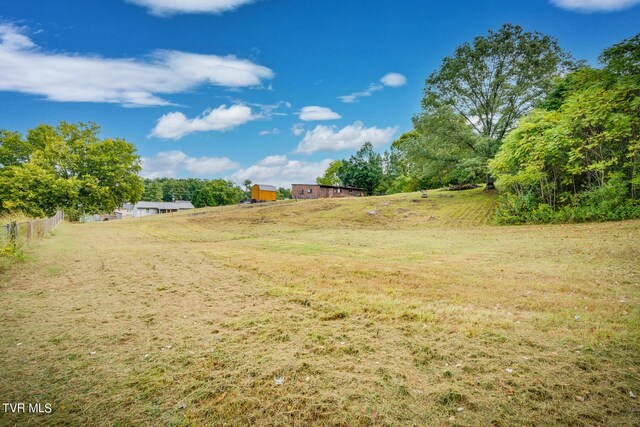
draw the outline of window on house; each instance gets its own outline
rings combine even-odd
[[[338,189],[337,191],[338,193],[342,193],[342,189]]]
[[[304,189],[301,189],[300,192],[300,194],[304,194]]]
[[[307,193],[312,193],[312,189],[310,187],[307,191]]]
[[[349,193],[352,193],[352,190],[349,190]]]

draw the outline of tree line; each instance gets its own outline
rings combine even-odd
[[[176,178],[143,179],[144,191],[141,200],[150,201],[162,201],[169,202],[179,200],[190,201],[197,208],[211,206],[217,206],[234,204],[251,199],[251,191],[252,181],[245,180],[242,187],[235,184],[232,180],[218,179]],[[278,188],[277,193],[278,200],[291,198],[290,190],[283,188]]]
[[[521,27],[508,24],[458,47],[451,56],[444,58],[440,67],[426,79],[421,112],[412,118],[413,128],[393,142],[389,151],[379,154],[369,142],[350,158],[333,162],[317,180],[319,184],[352,186],[365,189],[369,194],[390,194],[457,184],[485,182],[487,190],[499,189],[501,193],[497,219],[504,223],[621,219],[640,216],[639,196],[640,104],[640,34],[604,50],[600,58],[601,68],[592,68],[563,51],[555,38],[536,32],[525,32]]]
[[[536,32],[526,32],[519,26],[507,24],[456,48],[425,81],[421,112],[412,118],[413,128],[399,137],[385,153],[377,153],[371,143],[365,143],[352,157],[332,162],[317,182],[326,185],[342,185],[364,189],[369,194],[392,194],[456,184],[485,182],[488,190],[497,186],[501,194],[497,212],[498,221],[507,223],[600,220],[640,217],[640,33],[602,51],[599,68],[590,67],[563,50],[555,38]],[[18,211],[33,217],[44,217],[64,208],[67,218],[76,219],[83,214],[111,212],[125,202],[189,200],[197,207],[225,205],[250,199],[251,180],[246,180],[241,187],[225,179],[167,178],[141,179],[141,160],[134,145],[120,138],[100,138],[100,127],[93,123],[70,124],[62,121],[58,126],[40,125],[24,134],[0,129],[0,213]],[[279,188],[278,199],[291,198],[289,189]]]

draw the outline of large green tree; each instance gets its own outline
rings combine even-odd
[[[336,173],[342,184],[346,186],[364,189],[369,195],[373,194],[383,178],[383,166],[382,157],[374,150],[373,146],[370,142],[366,142],[355,155],[351,156],[348,160],[343,160]]]
[[[486,174],[486,161],[492,157],[495,150],[495,141],[480,135],[472,129],[463,117],[458,114],[449,106],[442,106],[437,109],[415,116],[413,120],[414,130],[405,134],[395,142],[392,147],[397,147],[402,156],[408,174],[425,187],[436,187],[452,183],[475,182],[483,179]]]
[[[57,127],[42,125],[28,131],[25,139],[19,133],[4,131],[0,132],[0,210],[20,210],[29,215],[36,216],[52,215],[57,209],[65,209],[71,219],[77,216],[82,212],[91,213],[110,212],[127,200],[134,202],[140,199],[143,191],[142,181],[138,176],[141,166],[135,146],[121,139],[99,139],[99,127],[95,124],[71,124],[62,121]]]
[[[316,178],[316,183],[322,185],[334,185],[332,186],[340,185],[340,179],[337,175],[338,170],[342,164],[342,160],[336,160],[332,161],[324,172],[322,176]]]
[[[497,31],[489,31],[488,35],[474,38],[473,43],[464,43],[456,49],[453,55],[444,59],[440,68],[427,78],[422,103],[423,113],[434,114],[444,107],[449,107],[463,118],[481,137],[498,142],[488,145],[496,151],[506,134],[516,125],[518,119],[533,109],[552,89],[554,79],[572,65],[569,55],[564,52],[554,38],[537,32],[526,32],[519,26],[507,24]],[[493,187],[492,178],[487,174],[488,189]],[[490,157],[495,153],[488,153]]]

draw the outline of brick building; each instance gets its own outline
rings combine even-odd
[[[330,198],[355,197],[364,197],[366,194],[365,190],[358,188],[325,185],[313,184],[292,184],[292,197],[295,199],[307,199]]]

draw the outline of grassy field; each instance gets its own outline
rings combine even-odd
[[[12,267],[0,277],[0,361],[0,397],[3,402],[52,403],[52,415],[1,415],[0,424],[147,425],[494,425],[498,426],[605,425],[630,426],[640,424],[640,394],[640,221],[598,224],[504,227],[492,226],[493,195],[477,190],[457,193],[431,192],[428,200],[413,194],[345,200],[292,201],[199,210],[197,215],[163,215],[144,219],[87,224],[62,224],[54,236],[29,247],[27,260]]]

